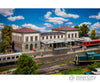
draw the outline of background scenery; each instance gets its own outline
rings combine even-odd
[[[0,11],[0,39],[1,37],[1,30],[5,25],[9,25],[13,27],[13,29],[16,29],[26,27],[36,29],[41,31],[42,32],[47,32],[51,31],[52,28],[55,28],[61,26],[66,26],[75,27],[73,26],[77,25],[81,26],[83,24],[87,24],[90,30],[89,33],[94,29],[96,30],[96,35],[99,35],[100,33],[100,9],[93,9],[95,8],[91,9],[79,9],[75,8],[77,9],[69,8],[46,8],[48,9],[44,8],[28,8],[30,9],[26,8],[26,9],[24,8],[20,9],[22,8],[16,9],[17,8],[13,9],[15,8],[9,9],[5,9],[1,8]]]

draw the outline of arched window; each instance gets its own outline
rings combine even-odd
[[[77,37],[77,33],[75,33],[75,39]]]
[[[70,38],[70,34],[68,34],[68,38]]]
[[[72,37],[73,39],[73,35],[72,33]]]
[[[35,44],[35,48],[37,48],[37,44]]]
[[[28,49],[28,44],[26,44],[25,49]]]

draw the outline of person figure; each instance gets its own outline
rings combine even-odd
[[[41,56],[43,57],[43,52],[41,52]]]

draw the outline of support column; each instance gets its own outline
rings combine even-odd
[[[22,52],[26,51],[25,50],[25,44],[22,44]]]

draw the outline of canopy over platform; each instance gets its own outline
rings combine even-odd
[[[42,41],[41,42],[45,44],[49,44],[58,43],[65,43],[65,40],[63,39],[54,39],[54,40]]]

